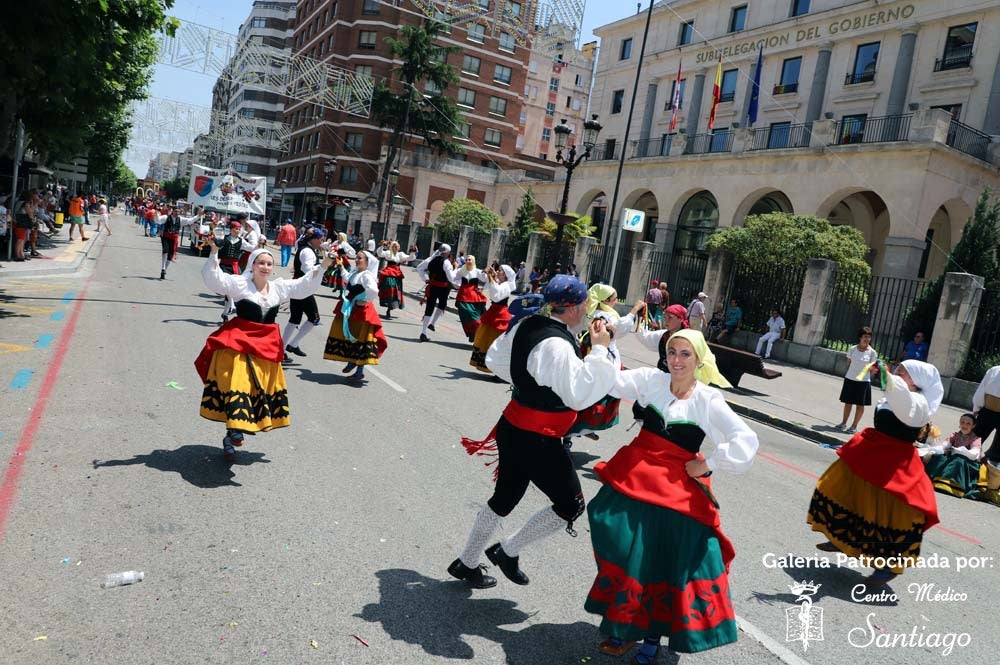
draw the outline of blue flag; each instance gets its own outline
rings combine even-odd
[[[749,127],[753,126],[757,120],[759,104],[761,72],[762,70],[763,48],[761,46],[754,73],[747,117],[747,123]]]

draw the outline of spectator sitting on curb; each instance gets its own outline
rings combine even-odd
[[[734,333],[739,330],[742,319],[742,311],[736,299],[732,298],[729,306],[726,310],[725,317],[725,328],[721,331],[717,337],[717,342],[721,344],[726,340]]]
[[[706,338],[710,341],[714,342],[724,327],[725,323],[725,317],[721,305],[717,305],[710,320],[708,321]]]
[[[900,363],[905,360],[917,360],[926,362],[929,349],[929,344],[925,341],[926,337],[923,331],[917,331],[914,335],[913,339],[906,344],[902,353],[896,363]]]
[[[774,309],[770,318],[765,324],[765,331],[758,341],[755,351],[755,355],[761,355],[761,350],[766,342],[766,351],[762,358],[770,358],[774,343],[777,339],[784,339],[786,334],[786,324],[778,309]]]

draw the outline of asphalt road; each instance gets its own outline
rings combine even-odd
[[[581,608],[595,572],[585,528],[575,540],[564,533],[522,553],[522,565],[533,581],[525,588],[502,581],[492,590],[474,592],[449,579],[444,569],[460,550],[476,510],[491,492],[491,475],[480,460],[466,457],[458,439],[487,434],[506,401],[506,387],[475,372],[468,364],[470,349],[453,314],[446,315],[430,343],[418,344],[419,312],[415,301],[396,319],[385,322],[390,348],[362,388],[347,384],[338,365],[321,359],[334,300],[321,290],[324,324],[301,344],[308,355],[287,367],[293,425],[251,438],[233,466],[221,462],[222,427],[198,417],[200,389],[192,362],[218,319],[222,302],[200,283],[201,260],[183,253],[164,282],[159,280],[159,240],[145,238],[123,218],[113,238],[102,238],[80,274],[0,284],[0,450],[6,471],[0,487],[0,664],[359,663],[506,663],[518,665],[629,662],[597,653],[597,619]],[[1000,587],[994,559],[1000,547],[995,507],[938,495],[943,524],[925,537],[924,554],[946,568],[914,569],[892,583],[893,599],[855,598],[866,571],[840,566],[802,568],[776,559],[786,555],[817,556],[804,516],[816,478],[834,458],[833,452],[754,423],[761,440],[760,456],[749,475],[714,477],[725,529],[738,550],[731,572],[733,597],[743,630],[737,644],[700,655],[680,655],[682,663],[796,664],[990,662],[1000,646],[992,616]],[[813,606],[822,611],[822,641],[785,641],[800,611],[789,585],[808,580],[820,585]],[[588,498],[599,489],[591,467],[631,439],[625,422],[596,442],[585,440],[574,448]],[[142,569],[146,580],[132,586],[101,589],[106,573]],[[509,521],[511,530],[545,503],[533,489]],[[951,600],[916,598],[921,583],[966,596]],[[652,357],[627,340],[623,347],[628,365]],[[986,557],[977,570],[955,568],[974,557]]]

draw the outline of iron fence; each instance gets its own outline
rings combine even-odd
[[[457,257],[459,251],[458,244],[460,237],[460,231],[458,227],[451,226],[453,227],[438,228],[437,239],[437,243],[448,243],[456,257]]]
[[[991,136],[956,120],[952,119],[949,128],[946,141],[947,145],[978,159],[986,161],[988,148],[991,141]]]
[[[656,139],[650,139],[632,142],[632,153],[631,158],[662,157],[668,157],[670,152],[674,135],[668,134]]]
[[[478,267],[485,268],[495,257],[488,257],[491,233],[477,230],[474,230],[468,234],[467,246],[463,249],[467,254],[476,257]]]
[[[601,283],[610,284],[618,293],[620,297],[624,297],[627,292],[633,254],[633,249],[629,244],[623,242],[618,249],[618,257],[613,276],[611,272],[614,261],[614,248],[612,244],[602,245],[595,245],[590,249],[588,284]]]
[[[619,148],[616,146],[612,146],[610,151],[606,145],[604,146],[597,146],[592,149],[587,160],[592,161],[619,160]]]
[[[502,264],[510,265],[516,270],[520,263],[526,260],[527,254],[527,243],[514,241],[508,233],[501,236],[501,240],[495,258]]]
[[[371,231],[372,237],[376,240],[376,244],[380,243],[384,239],[386,231],[386,224],[383,222],[372,222],[371,227]]]
[[[838,121],[836,128],[837,143],[841,145],[850,144],[904,141],[908,140],[911,114],[875,117],[857,116],[847,117]]]
[[[551,274],[553,273],[552,266],[556,264],[556,270],[564,269],[573,263],[573,259],[575,248],[575,243],[567,242],[565,239],[558,248],[553,239],[545,239],[542,245],[542,268],[549,268]]]
[[[666,274],[667,278],[668,289],[672,303],[678,303],[687,306],[699,291],[703,290],[708,261],[708,257],[706,253],[689,250],[682,250],[669,257],[669,267]]]
[[[970,354],[963,377],[970,380],[979,381],[986,369],[1000,363],[1000,293],[995,290],[988,290],[983,293],[978,312],[976,324],[970,346]]]
[[[733,275],[726,301],[722,303],[724,312],[731,299],[736,299],[738,305],[743,312],[742,327],[749,330],[762,330],[771,315],[772,310],[778,310],[786,324],[786,338],[791,339],[797,317],[807,266],[782,266],[778,265],[762,269],[741,264],[734,266]]]
[[[429,226],[420,226],[417,230],[416,244],[418,249],[418,256],[422,258],[428,257],[433,252],[433,242],[434,228]]]
[[[883,359],[893,361],[899,357],[907,341],[902,334],[902,326],[914,303],[927,285],[924,280],[879,276],[861,279],[839,271],[836,278],[823,346],[844,351],[858,342],[858,332],[864,325],[873,329],[872,345]]]
[[[811,123],[806,124],[786,125],[773,125],[769,127],[754,129],[748,150],[764,150],[805,147],[809,146],[811,130]]]
[[[730,152],[732,147],[734,132],[730,131],[718,131],[720,132],[698,134],[687,138],[685,149],[685,154],[700,154],[711,153]]]

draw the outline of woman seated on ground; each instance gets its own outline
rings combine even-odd
[[[930,453],[924,457],[925,469],[933,484],[936,491],[959,497],[964,497],[975,490],[980,474],[981,439],[975,434],[976,416],[967,412],[960,417],[959,430],[954,433],[940,446],[929,446],[922,451]]]

